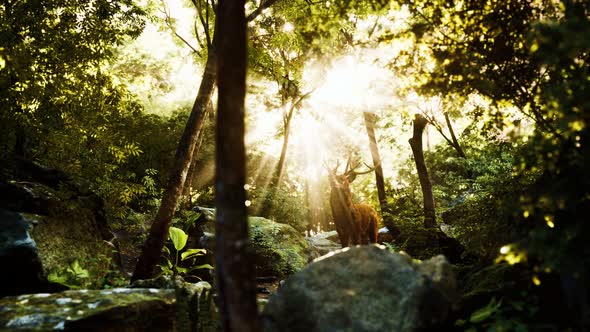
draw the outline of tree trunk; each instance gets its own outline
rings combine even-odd
[[[209,51],[204,73],[197,96],[176,152],[173,168],[157,214],[152,225],[135,270],[131,280],[146,279],[153,277],[155,273],[155,267],[159,260],[164,243],[167,238],[171,221],[182,193],[183,187],[199,134],[202,130],[205,118],[217,78],[217,60],[214,46]]]
[[[422,138],[424,130],[428,122],[426,118],[420,114],[416,114],[413,123],[413,137],[408,140],[411,147],[414,157],[421,187],[423,195],[424,207],[424,226],[427,227],[436,227],[435,209],[434,200],[431,181],[430,181],[424,158]]]
[[[461,158],[466,158],[466,156],[457,139],[448,114],[446,111],[444,114],[445,120],[451,136],[452,142],[451,144]]]
[[[290,129],[293,116],[296,109],[297,109],[304,99],[308,97],[315,90],[312,90],[300,96],[295,100],[293,98],[293,103],[284,119],[284,134],[283,143],[279,160],[277,165],[276,178],[276,186],[280,185],[282,177],[284,173],[285,163],[289,141]]]
[[[375,117],[374,113],[364,112],[364,121],[369,140],[370,149],[372,157],[373,163],[376,179],[376,183],[378,192],[378,196],[382,214],[386,211],[386,197],[383,172],[381,160],[377,144],[375,133]]]
[[[183,186],[183,195],[185,203],[188,208],[192,203],[191,198],[191,192],[192,186],[196,178],[197,172],[197,165],[198,153],[203,140],[204,132],[204,128],[199,131],[197,141],[193,150],[192,158],[185,182]]]
[[[276,186],[280,185],[283,176],[285,165],[287,150],[289,142],[290,128],[292,116],[294,109],[293,107],[289,112],[284,122],[284,132],[283,143],[279,160],[277,165],[276,178]]]
[[[220,303],[223,331],[260,331],[261,327],[257,308],[255,275],[252,250],[248,234],[247,209],[245,205],[246,195],[244,187],[246,178],[244,134],[245,130],[244,117],[244,108],[246,85],[246,58],[247,54],[245,4],[245,0],[220,0],[218,6],[219,56],[218,111],[216,131],[216,163],[215,198],[217,211],[216,226],[216,272]]]

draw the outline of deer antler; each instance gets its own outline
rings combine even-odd
[[[349,156],[349,158],[347,162],[347,166],[344,174],[349,180],[351,183],[356,177],[356,176],[369,173],[373,171],[374,171],[374,167],[370,167],[370,166],[363,162],[363,163],[368,169],[365,171],[360,172],[354,171],[360,166],[361,162],[357,161],[353,163],[351,160],[351,156]]]
[[[340,165],[340,161],[338,160],[336,160],[336,166],[332,169],[326,161],[327,160],[323,160],[322,164],[324,168],[329,174],[336,175],[339,167]]]

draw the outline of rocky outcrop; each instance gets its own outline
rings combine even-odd
[[[342,248],[338,242],[337,235],[336,231],[329,232],[324,232],[316,234],[306,238],[310,244],[317,252],[319,256],[314,258],[317,258],[328,253]],[[332,240],[334,235],[336,235],[336,241]]]
[[[249,217],[250,235],[255,253],[255,262],[256,272],[258,276],[272,275],[279,278],[283,278],[302,269],[313,257],[312,249],[302,234],[298,232],[291,226],[260,217]]]
[[[57,285],[47,282],[40,257],[39,257],[36,243],[30,236],[29,231],[34,221],[26,218],[18,213],[0,209],[0,266],[3,271],[0,275],[0,297],[27,293],[59,291],[64,289]]]
[[[319,256],[316,249],[312,247],[305,237],[289,225],[280,223],[261,217],[249,217],[249,232],[251,241],[255,254],[254,261],[257,276],[274,276],[279,278],[283,278],[295,272],[300,270],[310,261]],[[197,226],[200,231],[193,231],[188,233],[200,238],[199,243],[195,246],[208,249],[208,251],[214,252],[214,222],[215,214],[214,209],[199,208],[203,218],[197,221]]]
[[[278,291],[270,299],[262,313],[266,331],[411,331],[416,331],[435,328],[445,322],[456,296],[456,281],[450,265],[442,256],[417,264],[408,256],[391,253],[378,246],[362,246],[349,248],[334,252],[320,258],[301,271],[289,277]]]
[[[54,330],[71,331],[174,331],[175,317],[175,290],[147,289],[133,289],[121,288],[108,290],[87,290],[69,291],[53,294],[45,294],[21,295],[17,297],[8,297],[1,300],[0,305],[0,329],[8,329],[12,331],[50,331]]]
[[[36,256],[41,261],[42,270],[41,275],[54,276],[53,280],[65,280],[69,268],[74,264],[88,273],[88,277],[76,279],[74,287],[101,287],[105,276],[113,269],[117,269],[120,264],[118,257],[113,254],[113,246],[109,242],[113,237],[109,230],[105,214],[103,200],[91,191],[84,182],[73,178],[61,171],[45,167],[26,160],[18,160],[18,173],[24,181],[0,182],[0,208],[12,211],[11,213],[27,213],[29,240],[34,241]],[[23,261],[30,261],[28,252],[22,252]]]
[[[140,288],[118,288],[106,290],[75,290],[52,294],[43,293],[0,298],[0,330],[21,331],[124,331],[128,332],[141,331],[181,331],[185,332],[214,331],[219,330],[211,294],[211,286],[205,282],[191,284],[176,280],[174,289]]]

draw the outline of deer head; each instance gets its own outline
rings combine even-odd
[[[350,191],[349,184],[354,181],[358,175],[366,174],[373,171],[375,169],[365,164],[364,165],[369,169],[361,172],[357,172],[356,169],[360,166],[361,162],[357,160],[358,161],[352,161],[352,157],[349,155],[345,169],[344,173],[338,175],[338,169],[340,165],[339,160],[337,160],[336,165],[333,169],[328,168],[325,163],[324,166],[328,171],[331,187],[334,188],[345,189]]]

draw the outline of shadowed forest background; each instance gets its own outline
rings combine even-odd
[[[429,326],[464,331],[585,331],[590,327],[589,286],[590,231],[587,220],[590,213],[589,139],[590,93],[590,1],[583,0],[358,1],[261,0],[245,1],[201,0],[7,0],[0,4],[0,209],[7,221],[16,212],[37,222],[30,230],[44,265],[41,274],[25,279],[28,267],[1,278],[2,296],[69,289],[111,289],[159,277],[183,277],[186,282],[210,282],[218,300],[217,329],[240,331],[270,330],[260,313],[266,302],[256,295],[268,277],[274,293],[279,281],[297,273],[313,259],[344,246],[331,196],[337,175],[346,175],[353,203],[365,202],[376,210],[379,220],[378,241],[391,253],[406,252],[415,263],[442,254],[452,264],[458,293],[443,321]],[[305,252],[301,257],[261,254],[260,245]],[[316,239],[330,239],[336,246],[325,252],[314,247]],[[4,265],[5,272],[20,268]],[[29,287],[42,279],[42,287]]]

